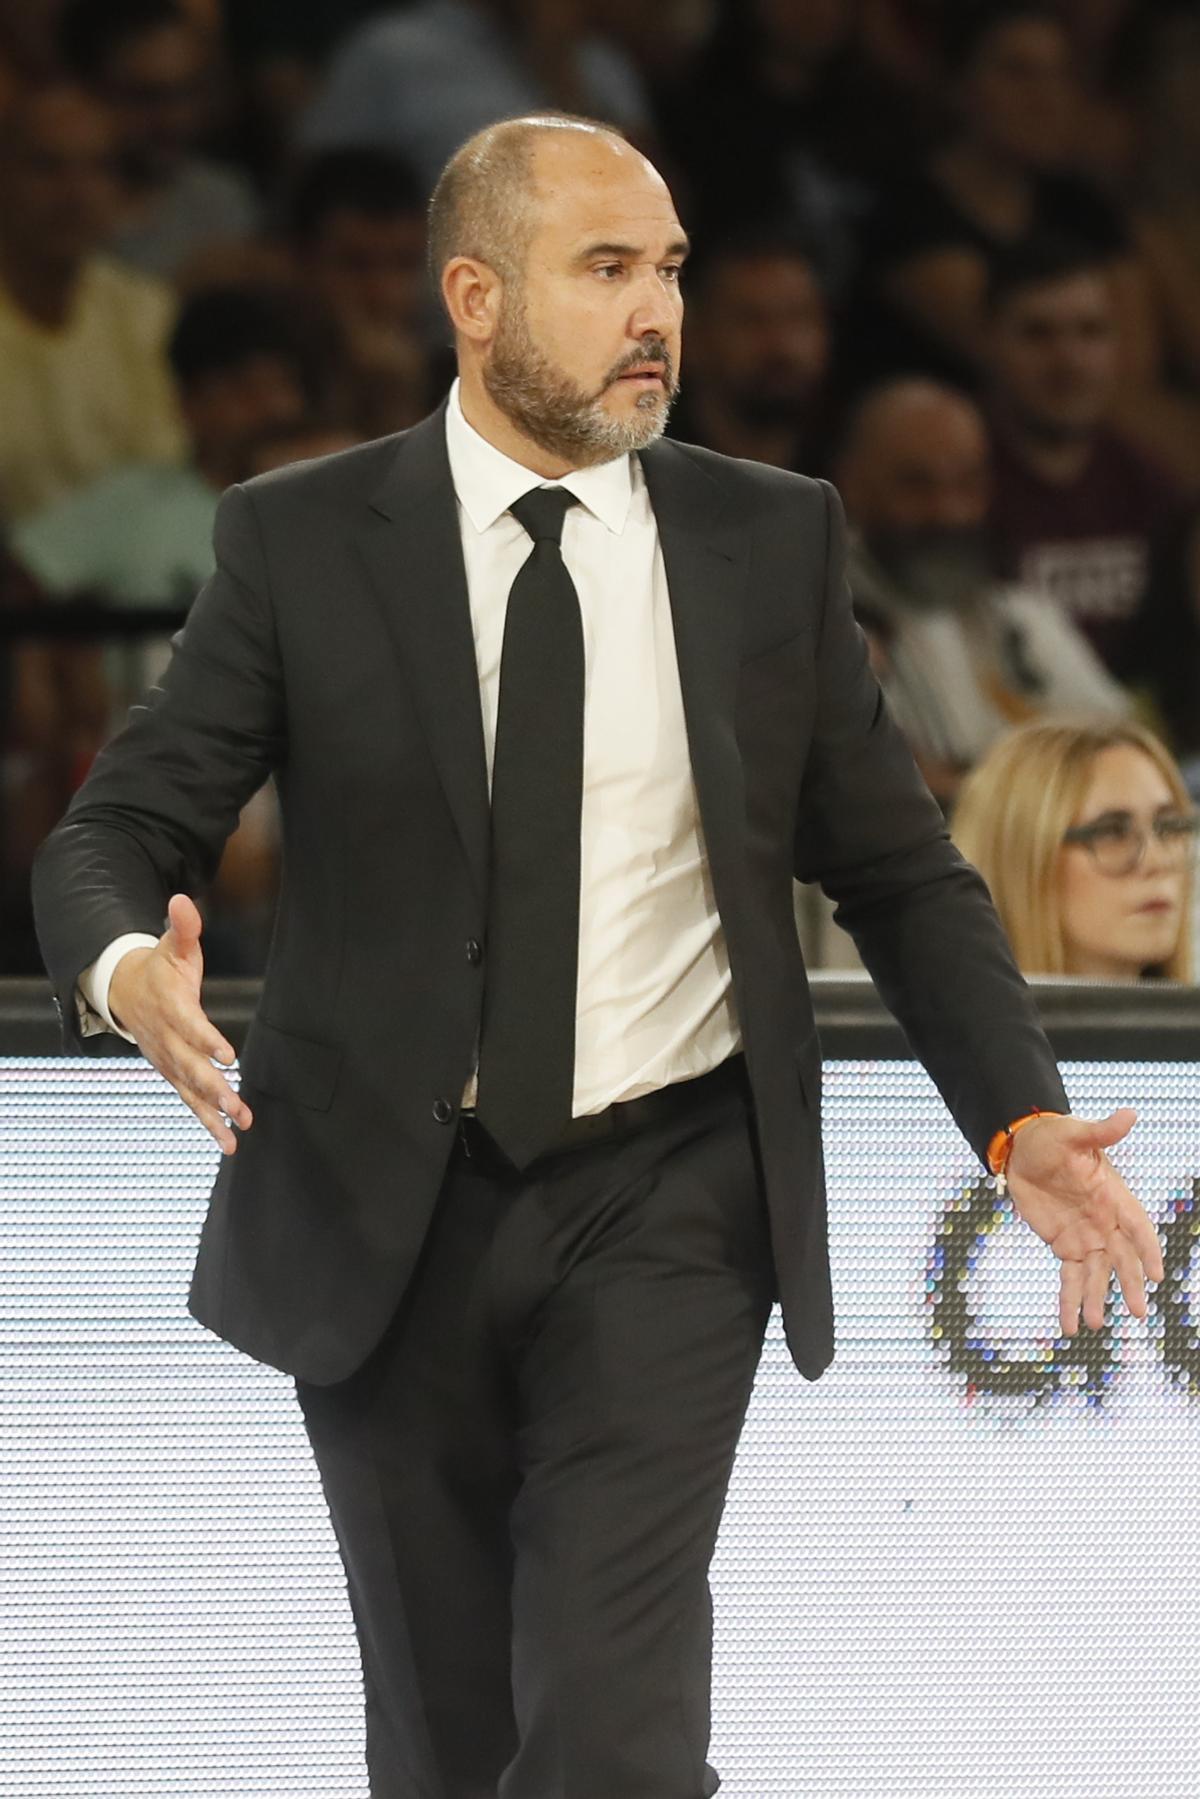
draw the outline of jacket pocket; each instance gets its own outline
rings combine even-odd
[[[332,1103],[343,1054],[342,1047],[284,1031],[257,1016],[248,1028],[240,1062],[243,1084],[315,1111],[326,1111]]]

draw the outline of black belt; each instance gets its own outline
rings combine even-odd
[[[538,1161],[571,1149],[623,1137],[668,1120],[687,1111],[711,1103],[720,1093],[736,1088],[748,1093],[744,1055],[739,1052],[701,1076],[676,1082],[629,1100],[615,1102],[600,1112],[574,1117],[557,1141],[539,1157]],[[459,1117],[459,1137],[466,1155],[490,1165],[499,1164],[512,1168],[472,1110],[463,1110]]]

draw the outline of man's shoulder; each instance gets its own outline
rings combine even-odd
[[[247,480],[241,489],[265,516],[293,515],[301,510],[352,508],[370,501],[397,464],[413,433],[423,427],[412,428],[311,458],[293,462]],[[425,428],[432,425],[433,419],[423,421]]]

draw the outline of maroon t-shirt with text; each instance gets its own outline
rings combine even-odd
[[[1001,440],[993,440],[995,484],[991,522],[1009,577],[1054,597],[1092,643],[1110,670],[1123,679],[1132,624],[1145,595],[1152,545],[1177,511],[1182,501],[1170,475],[1112,433],[1099,436],[1092,455],[1079,478],[1065,486],[1048,482],[1022,464]]]

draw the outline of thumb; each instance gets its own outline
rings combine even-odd
[[[1137,1115],[1135,1109],[1126,1106],[1118,1108],[1105,1119],[1095,1121],[1079,1120],[1079,1126],[1089,1147],[1105,1149],[1117,1143],[1127,1136],[1136,1121]]]
[[[198,968],[202,966],[200,939],[203,927],[202,917],[193,900],[185,892],[171,896],[168,908],[169,927],[162,940],[168,954]]]

